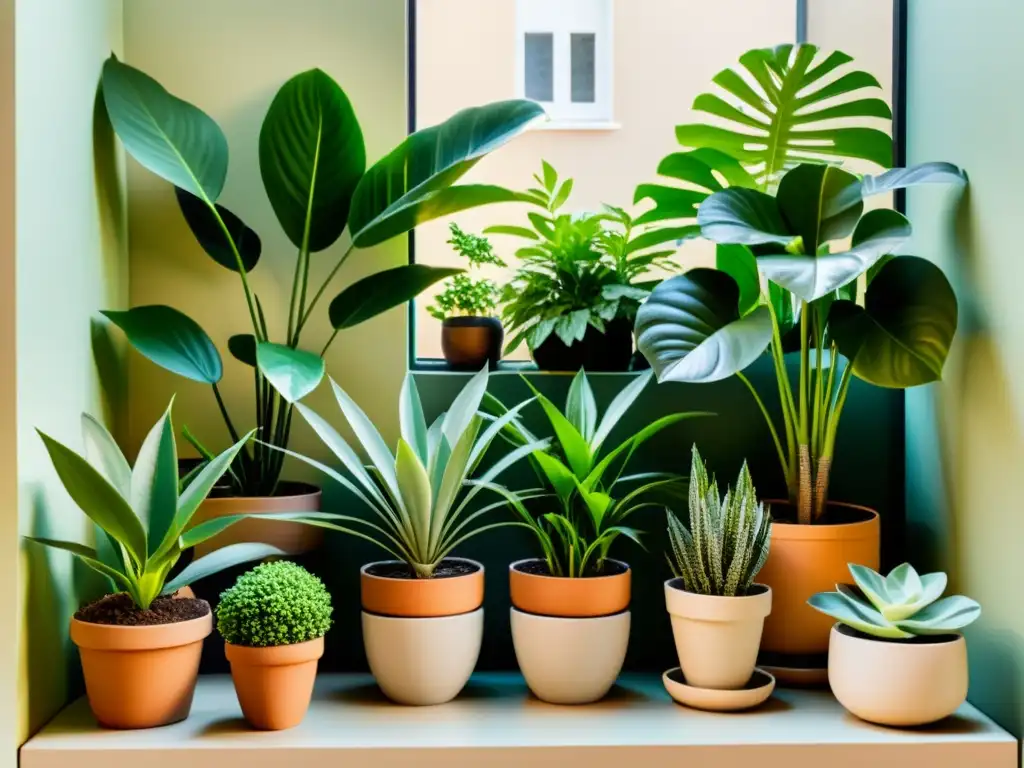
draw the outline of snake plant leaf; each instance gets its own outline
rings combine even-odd
[[[445,466],[439,482],[430,482],[433,493],[433,517],[431,521],[429,536],[429,552],[434,555],[441,541],[446,523],[452,519],[450,511],[472,468],[472,456],[477,447],[477,440],[483,420],[476,414],[452,450]]]
[[[962,186],[967,183],[967,175],[965,171],[952,164],[944,162],[927,162],[909,167],[891,169],[877,176],[866,175],[840,190],[829,200],[825,210],[825,216],[834,216],[843,210],[853,207],[866,198],[876,195],[923,184],[946,183]]]
[[[245,542],[226,546],[193,561],[174,578],[166,583],[160,593],[165,595],[172,594],[183,587],[187,586],[222,570],[241,564],[270,557],[282,557],[288,555],[285,551],[268,544],[253,542]]]
[[[747,367],[761,355],[771,342],[772,328],[770,309],[761,305],[741,319],[738,309],[740,289],[733,277],[717,270],[698,268],[660,283],[638,311],[635,326],[638,348],[652,366],[659,381],[712,382],[726,378]]]
[[[132,470],[130,500],[132,508],[146,526],[148,545],[147,556],[153,556],[174,521],[178,496],[178,477],[177,454],[171,416],[173,401],[151,429],[142,444]]]
[[[830,200],[846,188],[857,183],[858,179],[852,174],[832,166],[817,164],[800,164],[786,173],[781,179],[776,198],[778,207],[791,232],[801,238],[802,254],[818,254],[820,247],[830,241],[847,237],[853,232],[863,212],[863,203],[855,204],[840,209],[831,216],[823,213]]]
[[[890,254],[909,239],[912,231],[909,221],[901,214],[889,209],[876,209],[865,213],[858,223],[849,250],[818,255],[786,254],[757,256],[758,266],[767,279],[780,285],[804,301],[813,302],[853,282],[884,256]]]
[[[402,438],[414,449],[419,460],[426,464],[429,460],[430,456],[427,437],[428,431],[422,407],[422,403],[414,377],[411,373],[406,373],[400,393],[399,404],[400,430]]]
[[[143,356],[163,368],[186,378],[203,383],[214,384],[220,380],[223,372],[220,354],[207,334],[195,321],[179,311],[164,305],[144,305],[124,311],[105,310],[100,312],[124,332],[130,344]]]
[[[227,344],[229,351],[234,358],[244,364],[254,368],[257,366],[257,343],[254,335],[250,334],[237,334],[230,337]]]
[[[574,377],[570,386],[566,403],[566,415],[571,423],[589,444],[592,440],[595,433],[597,418],[597,406],[593,391],[582,367]]]
[[[104,64],[101,77],[101,92],[112,126],[129,154],[144,167],[174,185],[185,190],[211,204],[217,200],[223,188],[228,166],[228,146],[225,136],[215,121],[197,107],[170,94],[153,78],[111,56]]]
[[[746,246],[733,244],[717,244],[716,249],[716,268],[732,277],[736,282],[740,290],[739,303],[739,311],[741,315],[746,315],[758,305],[761,295],[760,275],[756,259],[750,249]]]
[[[653,370],[647,370],[637,375],[624,387],[619,391],[609,404],[591,440],[592,451],[596,455],[611,432],[648,384],[653,376]]]
[[[282,228],[295,247],[314,252],[322,251],[336,241],[347,224],[353,194],[366,168],[366,154],[362,132],[351,103],[342,88],[321,69],[311,69],[289,79],[277,92],[262,123],[259,139],[259,164],[265,190]]]
[[[979,603],[964,596],[957,595],[944,598],[930,604],[914,614],[912,618],[905,619],[897,622],[898,628],[916,635],[937,635],[948,634],[967,626],[979,617],[981,609]]]
[[[349,215],[349,227],[353,242],[358,248],[366,248],[408,231],[417,225],[440,216],[488,203],[521,199],[519,193],[487,185],[451,186],[484,156],[503,145],[544,116],[543,109],[534,102],[526,100],[510,100],[462,110],[441,124],[415,132],[390,153],[367,170],[355,190]]]
[[[474,374],[453,401],[441,422],[441,431],[450,446],[455,446],[478,412],[486,392],[488,381],[488,369],[485,365],[481,370]]]
[[[434,267],[421,264],[406,264],[369,275],[344,288],[330,303],[328,314],[332,327],[341,330],[353,327],[395,307],[402,305],[413,299],[428,287],[442,280],[465,271],[461,269]]]
[[[899,256],[886,263],[868,287],[863,307],[849,301],[836,301],[829,312],[829,331],[840,352],[850,360],[856,376],[875,385],[893,388],[906,388],[939,380],[957,327],[958,309],[955,295],[945,276],[937,266],[919,257]]]
[[[808,601],[810,606],[853,628],[870,635],[891,639],[906,639],[913,636],[910,632],[891,624],[878,612],[865,603],[860,602],[841,592],[824,592],[813,595]]]
[[[429,560],[429,547],[432,510],[432,493],[430,477],[414,451],[404,439],[399,438],[396,453],[394,471],[402,502],[411,522],[411,530],[414,540],[409,544],[414,544],[413,553],[419,556],[418,562],[423,563]]]
[[[700,206],[697,217],[702,236],[716,243],[727,244],[757,245],[770,243],[787,247],[796,237],[782,218],[776,198],[756,190],[739,187],[734,187],[717,192],[706,199]]]
[[[406,513],[395,472],[395,460],[385,442],[372,422],[355,402],[332,378],[328,377],[338,405],[350,427],[372,463],[394,505],[405,515]]]
[[[220,204],[213,204],[220,217],[220,222],[205,201],[177,186],[175,192],[179,207],[192,233],[205,252],[217,263],[230,270],[238,272],[240,259],[242,269],[247,273],[253,269],[259,261],[262,246],[258,235],[236,215]],[[232,243],[239,253],[236,259]]]
[[[725,69],[712,78],[719,90],[697,96],[692,109],[714,116],[716,124],[689,124],[676,127],[677,139],[684,147],[717,149],[739,160],[764,188],[787,168],[802,162],[854,158],[867,160],[887,168],[892,162],[892,142],[886,131],[872,127],[847,127],[835,124],[835,118],[875,121],[881,125],[892,117],[890,107],[881,99],[867,94],[881,86],[871,74],[844,66],[854,60],[840,51],[825,53],[809,43],[751,50],[740,56],[738,69]]]
[[[323,359],[317,354],[283,345],[269,342],[262,342],[257,345],[256,356],[259,370],[288,403],[295,403],[303,399],[319,385],[324,375],[325,367]]]
[[[113,437],[99,421],[90,415],[82,413],[83,454],[87,461],[102,474],[124,499],[130,499],[130,493],[132,469]]]

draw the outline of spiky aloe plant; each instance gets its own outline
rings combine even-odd
[[[674,575],[682,580],[686,590],[694,593],[719,596],[745,596],[768,557],[771,525],[770,512],[758,501],[748,468],[745,461],[734,489],[727,489],[724,499],[720,499],[717,482],[709,477],[696,445],[693,446],[689,494],[690,529],[686,528],[671,511],[667,510],[668,530],[672,554],[668,559]]]

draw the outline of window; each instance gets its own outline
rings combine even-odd
[[[608,123],[613,119],[612,90],[612,68],[613,48],[611,0],[516,0],[517,32],[517,82],[519,95],[539,102],[544,106],[555,126],[582,123]]]

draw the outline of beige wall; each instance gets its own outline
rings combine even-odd
[[[166,88],[201,107],[217,120],[227,135],[231,160],[222,203],[242,217],[263,239],[263,258],[250,279],[265,308],[273,337],[283,337],[295,252],[277,222],[262,186],[257,158],[259,128],[273,94],[291,75],[319,66],[339,82],[351,98],[366,137],[368,158],[374,161],[403,139],[406,131],[405,70],[405,6],[403,0],[296,0],[286,5],[277,0],[133,0],[125,5],[126,60],[159,80]],[[252,332],[238,276],[213,263],[199,248],[179,213],[171,186],[129,161],[131,304],[167,303],[188,314],[209,332],[225,359],[224,394],[238,429],[251,427],[253,408],[252,372],[229,356],[225,345],[230,334]],[[338,337],[326,360],[328,372],[361,403],[390,439],[397,434],[397,396],[406,365],[406,315],[398,309]],[[137,355],[132,355],[131,449],[136,448],[173,393],[177,393],[176,416],[213,448],[222,449],[229,440],[209,388],[168,374]],[[348,262],[327,301],[346,283],[370,270],[403,263],[407,256],[404,237],[372,250],[359,252]],[[319,352],[329,334],[325,301],[303,337],[303,346]],[[313,256],[312,278],[325,275],[344,248],[344,242]],[[323,453],[304,424],[297,427],[293,446],[302,452]],[[313,404],[333,418],[337,412],[324,389]]]
[[[79,418],[82,410],[105,416],[117,428],[125,389],[116,346],[109,346],[102,331],[94,333],[90,323],[100,308],[127,304],[127,257],[124,241],[122,166],[110,133],[95,118],[96,88],[103,60],[122,49],[121,0],[18,0],[16,7],[16,282],[16,355],[5,354],[5,371],[17,368],[17,504],[20,533],[89,542],[91,530],[58,481],[34,428],[38,428],[73,446],[79,446]],[[49,553],[34,545],[21,545],[19,589],[4,590],[20,599],[17,630],[20,652],[16,738],[19,743],[52,716],[77,689],[77,657],[66,634],[69,617],[81,600],[93,598],[99,584],[62,553]],[[12,548],[19,545],[16,532],[8,529],[3,540]],[[14,753],[4,750],[1,765],[14,765]],[[98,371],[96,359],[103,361],[103,372]]]

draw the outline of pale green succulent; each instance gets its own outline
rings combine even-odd
[[[676,577],[681,578],[687,591],[699,594],[722,596],[745,596],[768,557],[771,526],[771,515],[758,500],[746,462],[742,467],[735,488],[727,490],[724,499],[720,499],[717,483],[709,477],[698,450],[694,444],[689,489],[689,530],[667,509],[668,530],[672,553],[669,563]]]
[[[886,639],[907,639],[918,636],[951,634],[975,621],[980,614],[980,605],[972,599],[958,595],[939,599],[947,587],[947,575],[940,572],[919,575],[911,565],[905,563],[896,567],[885,578],[872,569],[851,563],[849,569],[860,592],[848,585],[837,585],[837,591],[818,593],[808,601],[812,607],[863,633]]]

